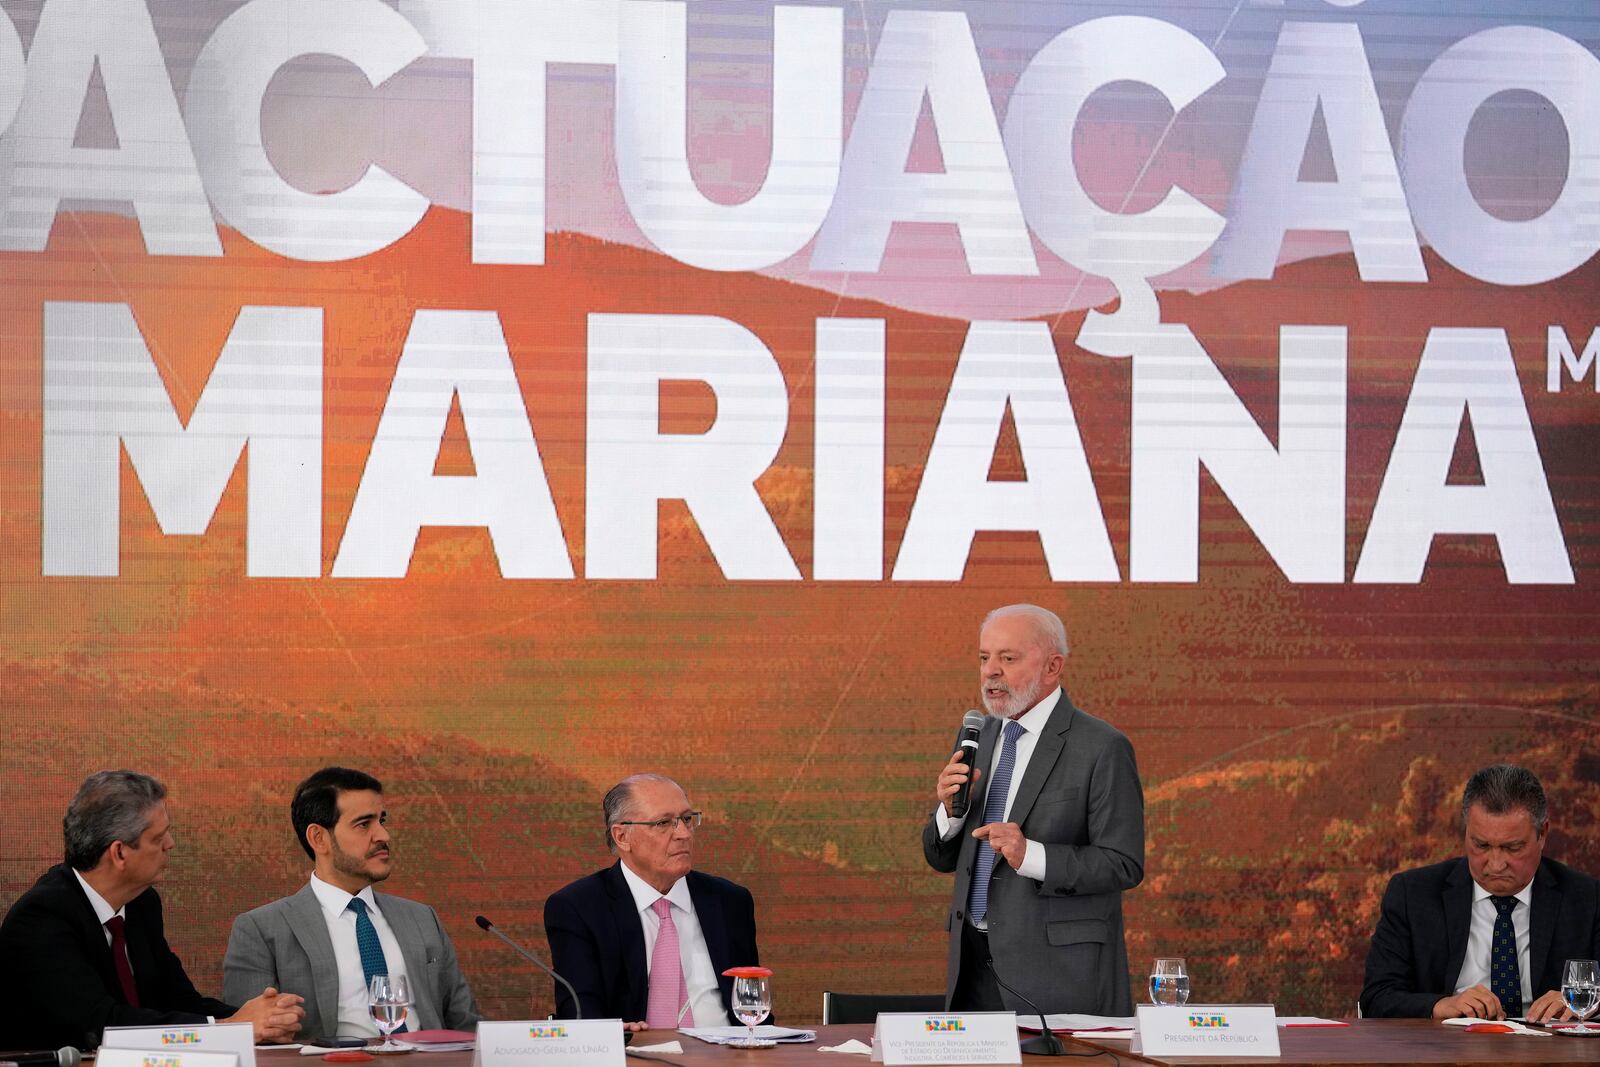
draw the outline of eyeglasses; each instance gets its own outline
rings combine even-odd
[[[658,832],[668,832],[673,829],[675,824],[681,823],[686,830],[694,830],[700,827],[703,821],[703,811],[691,811],[680,815],[666,817],[651,821],[640,821],[620,820],[614,825],[637,825],[646,827]]]

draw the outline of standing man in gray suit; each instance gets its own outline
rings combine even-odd
[[[224,994],[272,987],[301,994],[305,1001],[304,1036],[312,1042],[319,1037],[377,1037],[379,1032],[369,1016],[367,990],[373,974],[407,975],[414,1000],[405,1026],[411,1030],[470,1027],[480,1018],[472,994],[459,969],[453,945],[431,906],[376,892],[371,888],[391,875],[393,860],[381,782],[363,772],[330,766],[314,773],[297,787],[290,807],[295,836],[315,864],[307,886],[294,894],[245,913],[235,920],[224,960]]]
[[[1068,646],[1064,626],[1056,615],[1032,604],[1000,607],[984,620],[979,639],[980,687],[986,715],[973,765],[969,807],[963,819],[952,818],[949,802],[969,776],[968,766],[952,756],[936,780],[938,805],[923,831],[924,854],[934,870],[956,873],[949,919],[947,1006],[952,1011],[1030,1010],[1007,986],[1051,1014],[1071,1012],[1123,1016],[1133,1013],[1120,895],[1142,881],[1144,862],[1144,804],[1132,745],[1115,727],[1076,708],[1060,686]]]

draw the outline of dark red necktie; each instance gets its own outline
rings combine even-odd
[[[139,1007],[140,1003],[128,956],[125,935],[125,917],[116,914],[104,923],[111,935],[111,951],[118,979],[127,1002],[131,1007]]]

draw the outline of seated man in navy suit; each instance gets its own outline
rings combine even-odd
[[[721,975],[728,967],[758,965],[753,899],[749,891],[733,882],[692,870],[694,836],[701,819],[676,782],[657,774],[638,774],[623,780],[606,794],[603,804],[609,850],[618,856],[618,863],[565,886],[546,900],[544,919],[554,969],[573,983],[585,1018],[621,1018],[630,1029],[730,1025],[731,979]],[[571,1018],[577,1014],[570,996],[556,984],[556,1017]]]
[[[1389,882],[1368,956],[1361,1008],[1368,1017],[1499,1018],[1524,1016],[1533,1023],[1569,1017],[1560,992],[1566,959],[1600,959],[1600,883],[1541,854],[1549,831],[1546,795],[1536,776],[1523,768],[1502,764],[1479,770],[1467,783],[1462,802],[1466,857],[1402,872]]]

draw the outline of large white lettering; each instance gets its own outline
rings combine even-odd
[[[309,193],[293,187],[280,176],[261,143],[261,105],[272,78],[285,63],[305,54],[325,53],[351,62],[376,85],[426,52],[425,42],[407,20],[378,0],[254,0],[229,14],[205,45],[195,63],[185,100],[185,111],[208,192],[222,217],[252,241],[283,256],[310,261],[336,261],[368,255],[398,240],[418,224],[429,201],[375,164],[351,187],[337,193]]]
[[[538,449],[497,316],[493,312],[426,310],[417,312],[398,365],[333,570],[333,577],[404,577],[422,526],[484,527],[489,532],[502,575],[509,578],[571,578],[573,571]],[[459,403],[475,472],[472,476],[433,474],[453,400]]]
[[[154,254],[220,256],[223,252],[151,20],[143,0],[54,0],[43,7],[28,58],[19,107],[13,73],[21,61],[21,49],[8,17],[0,34],[0,117],[14,121],[0,144],[0,249],[42,252],[63,198],[123,201],[132,204],[148,251]],[[117,147],[75,147],[85,96],[98,63],[117,142]]]
[[[43,572],[48,575],[115,575],[119,573],[120,453],[125,448],[163,534],[203,534],[248,442],[247,574],[252,577],[317,577],[321,569],[322,375],[321,310],[312,308],[243,307],[186,425],[181,423],[130,308],[123,304],[47,302],[44,310]]]
[[[1227,278],[1271,278],[1286,233],[1292,229],[1337,231],[1347,233],[1362,280],[1425,282],[1426,272],[1360,33],[1355,24],[1287,22],[1280,32],[1231,195],[1228,225],[1217,244],[1213,272]],[[1309,134],[1320,106],[1337,178],[1333,181],[1299,181]]]
[[[774,10],[772,134],[769,168],[762,188],[744,203],[727,205],[708,200],[697,188],[687,157],[687,50],[686,7],[681,1],[629,0],[624,4],[617,81],[616,148],[618,179],[633,217],[647,237],[664,252],[689,265],[722,271],[753,270],[774,265],[800,251],[815,235],[829,209],[839,175],[842,114],[842,15],[838,9],[810,9],[780,6]]]
[[[1435,534],[1492,534],[1496,539],[1509,583],[1572,584],[1574,577],[1523,398],[1506,334],[1502,330],[1437,328],[1429,333],[1354,576],[1357,583],[1419,583]],[[1482,485],[1447,485],[1450,465],[1464,416],[1470,417],[1482,476]]]
[[[893,571],[894,580],[958,581],[962,576],[973,539],[979,530],[1038,531],[1052,581],[1117,581],[1118,571],[1048,324],[1036,322],[1015,323],[974,321],[964,344]],[[1027,480],[990,482],[988,475],[1008,405],[1011,410]]]
[[[735,579],[797,579],[801,576],[753,483],[775,458],[787,427],[788,401],[783,375],[769,350],[748,329],[725,319],[699,316],[593,314],[589,317],[588,412],[585,571],[590,578],[655,578],[657,566],[658,501],[683,499],[725,575]],[[660,383],[665,380],[696,380],[710,387],[718,405],[715,420],[704,434],[662,434],[659,429]]]
[[[1166,325],[1142,347],[1133,359],[1131,577],[1138,582],[1197,581],[1199,544],[1199,470],[1202,463],[1285,574],[1294,582],[1342,582],[1345,526],[1346,340],[1343,328],[1298,326],[1281,328],[1277,449],[1267,438],[1187,326]]]
[[[894,221],[953,223],[959,233],[969,268],[975,274],[1036,275],[1038,269],[967,18],[960,12],[889,11],[876,48],[846,146],[837,195],[813,251],[811,268],[826,271],[878,271]],[[907,172],[905,168],[925,98],[935,125],[945,172],[941,174]]]

